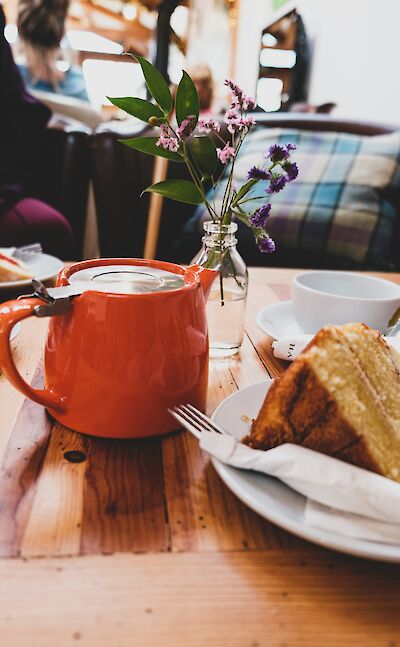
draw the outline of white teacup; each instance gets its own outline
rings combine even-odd
[[[292,287],[292,296],[295,318],[304,332],[314,334],[323,326],[329,324],[340,325],[349,322],[362,322],[373,328],[384,332],[390,319],[400,304],[400,286],[390,281],[362,274],[355,274],[350,272],[317,270],[305,272],[297,275],[293,280]]]

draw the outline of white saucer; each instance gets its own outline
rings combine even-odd
[[[297,336],[306,334],[296,321],[294,317],[293,306],[292,301],[284,301],[271,304],[259,310],[256,316],[256,322],[260,329],[275,340],[284,337]]]
[[[253,472],[232,468],[212,458],[216,471],[227,486],[240,500],[267,520],[302,538],[331,549],[369,559],[400,563],[400,547],[392,545],[355,539],[305,525],[303,519],[306,499],[277,479]],[[249,433],[250,423],[243,421],[244,415],[251,419],[257,416],[267,391],[273,380],[267,381],[239,390],[224,400],[215,411],[212,418],[239,440]]]
[[[36,254],[24,262],[36,279],[42,281],[46,281],[55,278],[64,266],[64,262],[56,257],[40,253],[42,254]],[[26,280],[12,281],[0,283],[0,291],[13,289],[31,285],[31,279]]]

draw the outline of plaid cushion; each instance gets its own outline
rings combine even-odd
[[[300,170],[298,178],[271,199],[273,207],[269,221],[269,232],[276,242],[278,249],[295,250],[300,253],[327,256],[356,267],[394,269],[394,233],[398,218],[396,206],[400,204],[400,132],[379,136],[366,137],[348,134],[260,128],[254,130],[246,139],[237,162],[234,182],[238,187],[245,181],[248,170],[254,165],[261,164],[264,152],[273,143],[295,143],[298,147],[291,156],[297,161]],[[210,218],[202,204],[197,210],[188,227],[188,231],[202,230],[202,222]],[[220,207],[224,186],[219,186],[216,193],[216,207]],[[268,185],[259,182],[258,195],[263,196],[261,203],[267,200],[263,190]],[[259,204],[255,201],[247,204],[252,210]]]

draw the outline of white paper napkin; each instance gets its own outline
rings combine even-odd
[[[330,507],[318,503],[312,500],[307,499],[304,516],[305,524],[313,527],[318,528],[347,537],[360,539],[366,541],[400,545],[400,525],[388,523],[364,517],[360,515],[338,511]]]
[[[274,356],[287,361],[292,361],[302,352],[309,342],[313,339],[314,335],[309,335],[305,334],[291,337],[283,337],[277,340],[272,343],[273,352]],[[385,337],[386,341],[400,353],[400,335],[392,337]]]
[[[200,440],[200,448],[224,463],[237,468],[257,471],[277,478],[313,502],[318,503],[320,507],[307,505],[304,522],[310,525],[321,527],[339,534],[377,541],[383,541],[400,544],[400,484],[379,475],[306,448],[291,444],[285,444],[267,451],[256,450],[244,445],[231,436],[204,432]]]

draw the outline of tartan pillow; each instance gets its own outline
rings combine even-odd
[[[348,265],[361,268],[394,269],[395,263],[394,236],[399,217],[396,208],[400,203],[400,132],[370,137],[340,133],[258,128],[249,134],[243,145],[236,166],[234,184],[239,186],[245,181],[248,169],[262,162],[263,154],[272,143],[295,143],[298,147],[291,156],[299,165],[299,177],[282,191],[271,197],[272,209],[269,221],[269,232],[276,242],[277,249],[334,259],[340,265]],[[188,227],[188,231],[201,231],[203,221],[210,219],[206,210],[201,204]],[[224,187],[220,185],[216,192],[216,208],[220,206]],[[260,182],[258,186],[262,196],[264,183]],[[250,203],[252,211],[258,205],[256,201]]]

